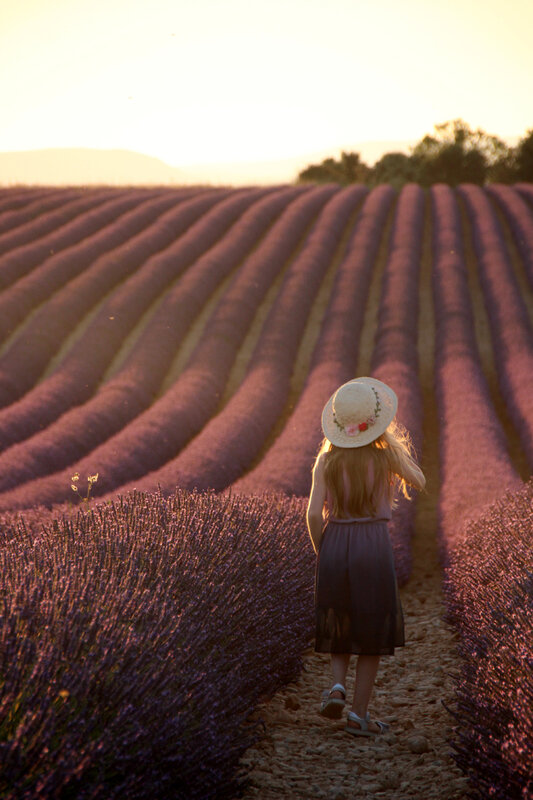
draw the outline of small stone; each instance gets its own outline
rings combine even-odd
[[[428,741],[426,737],[422,735],[412,735],[407,740],[407,745],[409,749],[412,753],[419,754],[427,752],[429,749],[429,745]]]
[[[285,708],[294,711],[299,709],[300,707],[300,702],[294,697],[290,695],[289,696],[285,698]]]
[[[395,771],[389,771],[380,776],[379,782],[382,789],[395,789],[399,788],[400,784],[400,780],[399,776]]]
[[[338,788],[334,788],[331,796],[333,800],[348,800],[348,796],[347,795],[342,789]]]
[[[286,711],[282,709],[276,713],[275,720],[277,722],[289,723],[293,723],[294,719],[293,715]]]

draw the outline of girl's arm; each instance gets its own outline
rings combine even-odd
[[[424,489],[426,484],[426,479],[421,469],[411,457],[406,453],[402,453],[401,457],[392,447],[392,451],[394,462],[394,472],[400,477],[404,479],[407,484],[420,491]]]
[[[323,510],[326,497],[326,487],[324,473],[324,458],[321,454],[317,459],[313,468],[312,479],[312,486],[307,508],[307,526],[315,553],[317,553],[320,545],[324,523],[323,514]]]

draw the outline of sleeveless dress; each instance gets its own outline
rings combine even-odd
[[[392,547],[388,527],[392,514],[390,501],[384,495],[380,499],[375,517],[343,518],[329,517],[319,546],[315,572],[315,652],[345,654],[393,655],[395,647],[405,646],[403,613],[399,595]],[[327,497],[326,504],[332,509],[331,498]]]

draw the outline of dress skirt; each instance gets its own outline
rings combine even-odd
[[[315,576],[315,612],[316,618],[315,652],[344,654],[343,653],[380,655],[394,654],[394,647],[405,646],[403,613],[399,595],[392,546],[386,520],[364,522],[330,520],[324,530],[317,557]]]

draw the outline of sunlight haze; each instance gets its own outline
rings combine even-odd
[[[469,125],[504,138],[522,136],[533,124],[529,97],[533,63],[529,34],[533,26],[533,4],[528,0],[512,0],[504,7],[493,0],[435,0],[431,5],[421,0],[328,0],[223,0],[153,0],[17,0],[16,4],[0,0],[0,97],[2,113],[0,151],[80,147],[129,150],[154,156],[177,168],[197,165],[292,159],[319,152],[338,154],[341,149],[357,149],[358,142],[419,139],[438,123],[461,116]]]

